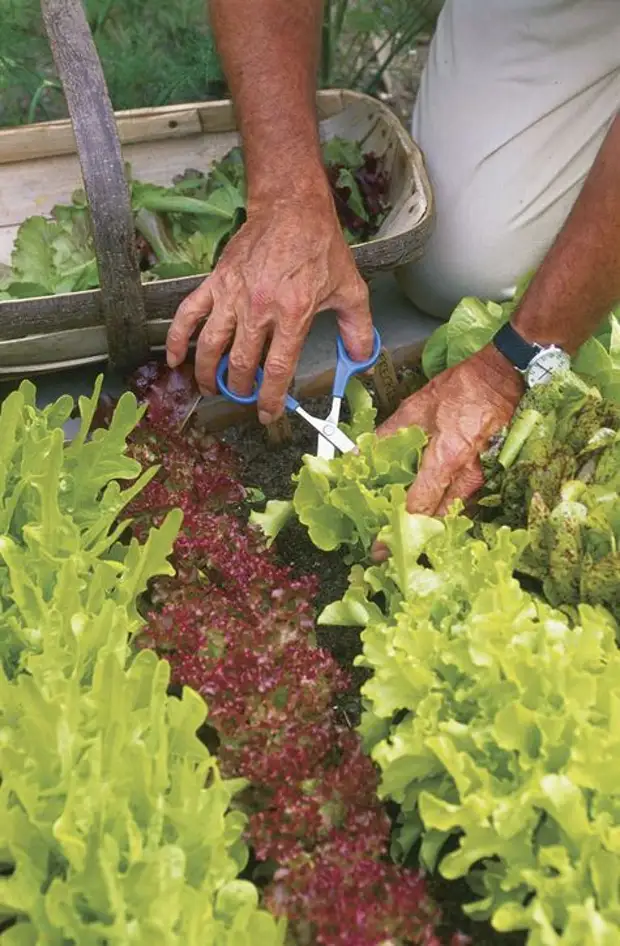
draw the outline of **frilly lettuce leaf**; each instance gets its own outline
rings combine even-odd
[[[75,217],[71,224],[39,216],[29,218],[19,228],[12,254],[13,280],[7,284],[7,291],[10,297],[17,298],[86,290],[97,286],[99,280],[95,252],[86,211]]]
[[[358,378],[352,378],[349,382],[345,393],[351,414],[351,422],[347,424],[343,422],[340,426],[352,440],[356,441],[364,433],[374,433],[377,410],[374,405],[372,395]]]
[[[125,526],[117,520],[130,496],[151,474],[125,455],[126,437],[142,413],[132,396],[122,399],[109,427],[89,435],[100,382],[93,398],[81,398],[82,429],[67,448],[62,427],[74,404],[68,397],[39,411],[33,384],[25,382],[5,399],[0,410],[0,581],[0,701],[2,708],[0,823],[3,871],[0,893],[6,943],[90,944],[165,943],[171,946],[254,946],[284,946],[286,925],[259,908],[256,887],[237,877],[247,864],[244,815],[232,809],[232,798],[246,783],[222,779],[216,761],[196,734],[208,711],[200,695],[186,688],[180,698],[169,694],[170,667],[152,651],[133,651],[130,640],[143,623],[137,601],[152,576],[171,574],[170,554],[182,515],[172,511],[144,543],[120,541]],[[117,480],[134,481],[123,490]]]
[[[616,692],[620,682],[620,655],[616,643],[617,627],[606,610],[579,604],[573,620],[521,587],[513,575],[528,538],[525,532],[498,528],[487,542],[472,536],[472,524],[455,509],[442,521],[406,513],[403,492],[394,491],[389,525],[380,534],[393,553],[385,563],[366,569],[356,565],[344,601],[327,607],[320,620],[363,626],[363,653],[357,662],[373,671],[363,689],[364,713],[360,729],[366,747],[382,772],[381,795],[400,804],[400,818],[391,851],[400,860],[419,839],[423,864],[449,878],[470,876],[477,895],[466,911],[476,918],[490,917],[497,931],[529,929],[532,944],[547,930],[578,932],[585,946],[598,946],[601,931],[618,939],[620,926],[614,905],[617,897],[618,853],[610,853],[610,832],[620,831],[615,777],[601,762],[618,742]]]
[[[289,520],[294,514],[294,506],[292,501],[273,500],[268,503],[264,512],[260,512],[253,510],[250,515],[250,521],[260,528],[267,540],[267,547],[270,547],[279,533]]]
[[[293,512],[306,528],[313,543],[322,550],[329,551],[347,545],[353,555],[366,554],[380,530],[387,523],[391,492],[395,484],[409,485],[414,479],[426,437],[421,429],[412,427],[403,429],[389,437],[381,438],[369,433],[361,434],[357,440],[358,454],[350,453],[327,460],[311,455],[304,456],[301,470],[293,478],[296,486],[291,505],[276,501],[268,503],[264,513],[253,512],[250,520],[262,527],[271,543]]]
[[[486,459],[487,494],[482,500],[486,513],[480,532],[489,537],[496,525],[528,526],[529,542],[519,563],[519,570],[539,580],[548,601],[557,606],[573,606],[583,602],[606,605],[620,619],[620,582],[614,576],[620,574],[620,474],[620,405],[612,400],[603,398],[595,388],[589,388],[571,371],[568,376],[544,387],[534,389],[527,394],[494,459]]]
[[[358,452],[338,455],[330,461],[313,455],[304,455],[302,468],[293,478],[295,489],[292,502],[270,501],[263,512],[251,512],[250,520],[262,529],[270,545],[294,513],[306,528],[313,543],[327,552],[347,545],[353,557],[366,553],[382,527],[387,523],[392,488],[396,485],[408,486],[414,479],[426,440],[424,432],[418,427],[403,428],[392,436],[378,438],[374,432],[375,408],[370,394],[356,378],[348,384],[346,395],[351,409],[351,422],[341,426],[356,443]]]

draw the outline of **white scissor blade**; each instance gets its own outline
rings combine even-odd
[[[333,447],[342,453],[347,453],[354,449],[356,445],[350,438],[328,419],[319,419],[308,413],[298,405],[296,412],[322,436]]]
[[[345,433],[338,428],[335,428],[334,434],[328,437],[323,432],[323,438],[328,439],[333,446],[342,453],[350,452],[356,448],[355,442],[348,437]]]
[[[319,434],[317,445],[317,456],[326,459],[332,459],[335,455],[335,445],[323,436]],[[342,399],[335,396],[332,400],[332,405],[329,413],[324,422],[333,425],[336,429],[339,423]]]

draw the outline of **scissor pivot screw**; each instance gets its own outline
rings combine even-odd
[[[324,427],[324,434],[328,436],[332,436],[335,432],[335,427],[331,424],[326,424]]]

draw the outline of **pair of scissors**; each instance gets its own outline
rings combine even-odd
[[[352,377],[369,369],[378,361],[381,351],[381,339],[378,331],[374,329],[374,340],[372,356],[367,360],[358,362],[351,359],[346,351],[342,338],[338,335],[336,343],[337,361],[332,389],[332,401],[330,410],[326,418],[322,419],[307,412],[293,396],[287,395],[285,402],[286,409],[297,414],[318,432],[317,456],[328,459],[333,459],[336,449],[343,454],[355,449],[356,445],[338,426],[343,398],[347,384]],[[230,390],[227,385],[227,377],[229,358],[228,353],[220,361],[216,374],[218,389],[223,396],[236,403],[246,405],[256,403],[264,373],[260,366],[256,371],[254,392],[247,396],[241,396]]]

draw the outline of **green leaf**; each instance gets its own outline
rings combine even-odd
[[[326,164],[331,164],[342,165],[352,170],[359,168],[363,163],[363,154],[360,144],[356,141],[337,136],[326,140],[322,144],[322,153],[323,159]]]
[[[508,318],[507,313],[497,304],[490,302],[485,304],[480,300],[473,297],[465,297],[456,307],[447,324],[447,353],[446,366],[451,367],[480,350],[491,341],[492,336]]]
[[[389,525],[383,528],[379,534],[378,539],[387,545],[392,555],[391,568],[402,594],[406,598],[412,589],[413,577],[418,570],[417,560],[433,538],[442,534],[445,528],[441,521],[427,516],[408,513],[406,508],[405,491],[400,487],[394,487],[392,494],[392,509]]]
[[[47,294],[53,294],[57,277],[54,260],[54,243],[59,233],[59,227],[56,223],[41,216],[33,216],[22,223],[18,231],[12,253],[12,268],[19,281],[23,283],[35,284],[45,289]]]
[[[431,334],[424,347],[422,357],[422,366],[424,373],[428,379],[432,379],[436,375],[440,373],[447,368],[448,350],[448,322],[442,324]]]
[[[294,514],[294,506],[292,501],[286,501],[272,500],[267,503],[264,512],[260,513],[253,509],[250,515],[250,522],[256,525],[260,528],[267,539],[267,547],[271,546],[276,537],[290,519]]]
[[[356,441],[364,433],[374,433],[377,410],[373,403],[372,395],[358,378],[352,378],[348,383],[345,394],[351,413],[351,422],[347,424],[341,424],[341,428],[345,431],[352,440]]]

